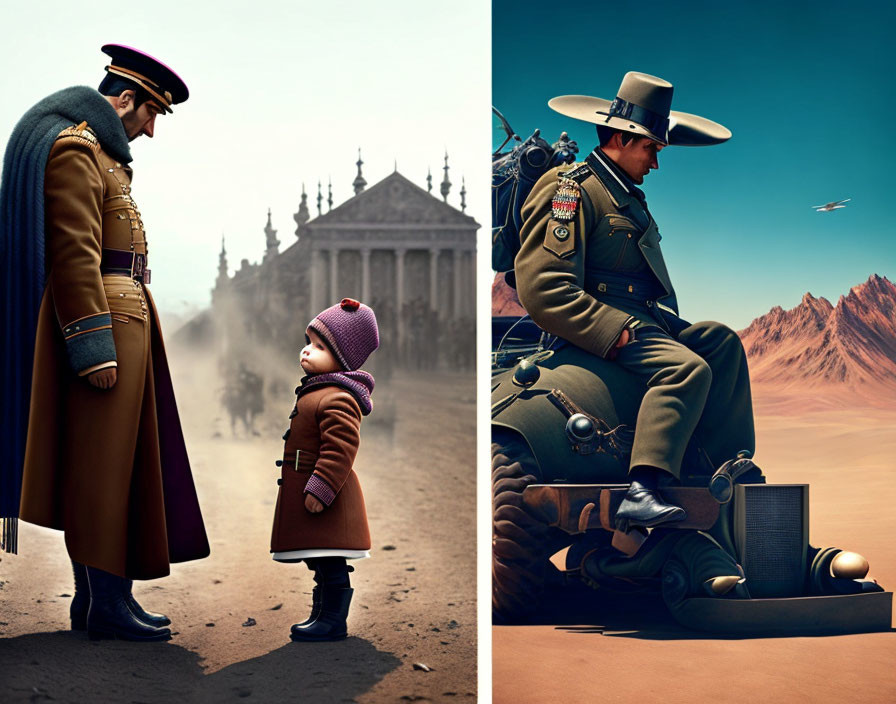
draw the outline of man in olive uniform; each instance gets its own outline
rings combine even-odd
[[[645,381],[647,388],[638,413],[630,469],[631,486],[617,513],[617,527],[650,526],[684,520],[684,509],[664,502],[656,490],[664,475],[679,476],[686,445],[694,433],[716,467],[742,450],[753,452],[755,439],[749,378],[744,350],[736,333],[716,322],[689,323],[679,318],[675,294],[660,249],[660,234],[639,187],[650,170],[658,168],[657,155],[667,145],[703,146],[725,142],[731,134],[725,127],[700,117],[670,110],[673,88],[669,82],[641,73],[627,73],[614,101],[584,96],[561,96],[548,102],[552,110],[596,124],[600,144],[582,164],[551,169],[536,183],[522,210],[521,248],[514,262],[519,299],[538,326],[597,356],[610,359]]]
[[[75,594],[71,607],[72,629],[87,630],[92,638],[109,636],[141,641],[170,638],[169,619],[143,610],[131,595],[131,580],[167,576],[170,563],[205,557],[209,548],[185,447],[155,308],[148,289],[147,238],[139,209],[131,193],[130,142],[141,135],[153,137],[156,118],[188,98],[187,86],[172,70],[154,58],[128,47],[108,44],[101,49],[112,58],[98,90],[81,86],[62,90],[37,103],[16,126],[7,149],[0,200],[0,250],[7,275],[3,288],[9,334],[3,344],[4,401],[2,454],[2,513],[7,525],[16,518],[63,531],[75,574]]]

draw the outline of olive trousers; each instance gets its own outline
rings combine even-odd
[[[654,326],[637,328],[635,340],[619,349],[615,361],[645,382],[647,387],[638,413],[630,468],[648,466],[663,470],[679,478],[684,451],[692,435],[699,446],[705,450],[715,468],[742,450],[755,451],[755,436],[750,383],[745,352],[737,334],[722,324],[714,322],[698,322],[670,334]]]

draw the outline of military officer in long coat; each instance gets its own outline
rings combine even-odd
[[[755,440],[749,378],[744,350],[736,333],[717,322],[688,323],[679,317],[674,290],[661,252],[659,230],[638,187],[650,170],[658,168],[657,155],[667,145],[701,146],[724,142],[732,135],[725,127],[704,118],[670,110],[673,88],[666,80],[633,71],[625,76],[614,101],[584,96],[561,96],[548,102],[551,108],[563,114],[596,124],[600,143],[582,164],[551,169],[536,183],[522,209],[521,248],[514,262],[519,299],[538,326],[597,356],[611,359],[645,381],[647,388],[637,418],[630,470],[631,486],[617,514],[617,527],[651,526],[684,520],[684,509],[664,502],[657,491],[663,477],[678,477],[687,442],[695,433],[715,467],[742,450],[753,453]]]
[[[144,611],[131,595],[131,579],[153,579],[169,574],[169,564],[205,557],[209,548],[183,438],[157,315],[149,289],[148,244],[142,216],[132,193],[129,142],[141,135],[153,136],[156,118],[188,98],[187,86],[169,67],[141,52],[116,44],[102,47],[111,59],[99,89],[71,87],[40,101],[19,123],[8,147],[2,199],[4,256],[30,274],[18,286],[27,293],[39,287],[41,298],[34,322],[27,318],[29,299],[24,295],[25,320],[16,320],[25,336],[12,342],[18,347],[7,354],[31,380],[27,431],[10,399],[3,411],[16,422],[11,471],[22,467],[19,518],[62,531],[74,567],[76,591],[71,608],[72,629],[87,629],[92,638],[108,636],[139,640],[161,640],[170,636],[167,617]],[[22,253],[36,239],[45,246]],[[33,370],[27,367],[33,339]]]

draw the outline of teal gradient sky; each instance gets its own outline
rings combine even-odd
[[[675,85],[673,109],[699,114],[726,125],[734,134],[727,144],[705,148],[669,147],[660,154],[660,169],[647,177],[643,189],[663,235],[664,254],[677,291],[682,316],[692,321],[715,318],[739,330],[774,306],[794,307],[806,291],[833,301],[874,273],[896,280],[896,249],[892,210],[896,201],[894,114],[896,109],[893,80],[896,57],[893,47],[894,4],[863,1],[845,3],[819,2],[627,2],[556,5],[498,0],[493,3],[493,102],[523,139],[538,127],[549,142],[565,130],[578,142],[582,158],[597,143],[593,126],[552,112],[546,102],[555,95],[586,94],[612,100],[625,72],[635,70],[660,76]],[[817,214],[810,206],[852,197],[846,209]],[[493,146],[502,142],[503,132],[494,128]]]

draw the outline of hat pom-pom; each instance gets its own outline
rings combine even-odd
[[[358,310],[361,305],[359,301],[352,299],[348,298],[344,298],[340,303],[340,307],[344,310],[349,311],[354,311]]]

